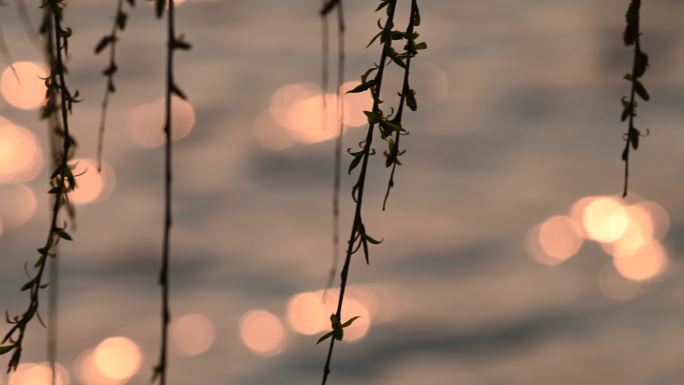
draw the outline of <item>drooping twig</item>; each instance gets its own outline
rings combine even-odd
[[[12,353],[8,366],[8,371],[16,370],[20,362],[26,330],[27,326],[34,317],[39,317],[39,291],[48,286],[43,281],[43,276],[49,259],[56,257],[55,250],[60,240],[72,240],[66,229],[66,223],[60,226],[59,215],[63,207],[68,204],[68,192],[72,191],[76,185],[75,177],[68,163],[75,141],[70,135],[69,124],[69,115],[72,109],[72,104],[78,102],[78,90],[72,95],[67,86],[65,73],[66,69],[64,58],[68,53],[68,41],[72,34],[69,28],[64,29],[61,24],[65,5],[64,0],[44,0],[42,5],[46,10],[46,17],[41,29],[45,36],[53,39],[55,62],[46,81],[48,99],[45,109],[58,105],[61,113],[61,126],[62,145],[57,166],[51,175],[50,182],[51,188],[50,193],[54,195],[49,232],[44,246],[38,249],[39,257],[33,266],[37,271],[22,287],[22,291],[29,291],[29,304],[26,310],[20,315],[11,318],[7,315],[7,322],[12,325],[2,341],[0,348],[0,354]]]
[[[190,44],[184,40],[182,35],[177,37],[175,33],[175,0],[168,0],[167,13],[167,48],[165,104],[164,129],[165,143],[165,172],[164,195],[164,224],[161,268],[159,278],[159,283],[162,289],[161,338],[159,363],[154,367],[153,380],[159,378],[160,385],[165,385],[167,377],[168,329],[170,321],[169,285],[170,240],[172,220],[172,193],[171,185],[172,181],[172,100],[173,95],[186,99],[185,95],[176,84],[174,78],[174,52],[179,49],[186,50],[191,48]],[[156,0],[156,14],[158,18],[162,18],[166,0]]]
[[[321,384],[325,385],[331,370],[331,362],[335,341],[343,338],[343,328],[350,325],[354,318],[342,323],[342,311],[352,256],[362,247],[368,264],[368,243],[376,244],[380,243],[367,234],[362,217],[362,207],[365,190],[366,178],[369,157],[374,154],[371,146],[376,125],[380,122],[379,117],[383,115],[380,106],[380,98],[382,82],[387,60],[392,51],[392,33],[396,4],[396,0],[382,0],[377,10],[387,7],[387,19],[378,36],[381,37],[382,51],[379,64],[367,72],[362,78],[363,83],[353,91],[363,88],[371,90],[374,99],[372,111],[365,111],[369,122],[365,140],[360,143],[362,149],[356,152],[348,151],[354,156],[349,169],[350,174],[357,166],[361,166],[357,181],[352,190],[352,196],[355,202],[355,208],[353,221],[345,258],[341,273],[340,290],[336,312],[331,315],[332,331],[319,339],[319,343],[331,336]],[[367,76],[377,70],[375,78],[367,81]]]
[[[624,134],[625,146],[621,156],[625,164],[624,175],[623,198],[628,194],[629,166],[630,149],[637,150],[639,146],[640,138],[649,134],[648,128],[643,133],[634,126],[638,102],[634,99],[638,96],[645,101],[650,101],[650,96],[640,79],[645,73],[649,63],[649,56],[641,50],[640,37],[640,14],[641,0],[631,0],[626,15],[626,28],[623,35],[623,41],[626,46],[634,46],[634,55],[631,73],[626,74],[624,78],[631,83],[631,87],[629,99],[626,96],[621,99],[623,110],[621,116],[622,121],[628,120],[628,132]]]
[[[338,33],[337,82],[336,94],[337,116],[338,131],[335,142],[334,159],[334,173],[332,206],[333,210],[332,243],[332,260],[327,282],[326,286],[326,290],[332,286],[336,273],[339,261],[340,247],[340,233],[339,229],[340,215],[341,162],[343,142],[344,126],[344,111],[345,107],[344,100],[342,93],[342,86],[344,81],[345,67],[345,32],[346,28],[345,23],[342,0],[337,0],[330,2],[324,1],[324,6],[321,12],[321,17],[327,25],[327,15],[335,8],[337,12]],[[324,59],[324,81],[327,82],[327,59]],[[328,56],[327,49],[327,44],[325,44],[324,57]],[[327,112],[323,113],[326,126],[327,124]],[[324,39],[327,39],[327,34],[324,34]],[[332,9],[328,3],[332,4]]]
[[[411,59],[417,54],[418,50],[427,48],[426,42],[416,43],[415,40],[419,35],[414,32],[414,28],[420,24],[420,14],[416,0],[411,0],[411,15],[405,35],[407,41],[404,54],[405,62],[404,74],[400,99],[396,114],[391,121],[401,127],[404,108],[405,105],[415,112],[417,108],[416,93],[409,85]],[[400,151],[399,146],[401,136],[408,133],[403,130],[394,130],[394,140],[387,136],[389,148],[385,153],[387,167],[391,167],[390,177],[388,183],[383,203],[382,209],[385,210],[386,206],[391,190],[394,186],[394,178],[397,165],[402,165],[398,158],[406,151]]]
[[[123,10],[124,0],[117,0],[116,10],[113,23],[110,34],[103,36],[95,48],[95,54],[102,52],[105,48],[109,47],[109,62],[107,67],[103,70],[103,74],[107,79],[105,91],[101,106],[100,124],[98,136],[97,157],[98,171],[101,172],[104,137],[110,94],[115,92],[114,76],[118,69],[116,62],[116,47],[118,40],[118,32],[124,30],[127,24],[128,14]],[[132,8],[135,4],[135,0],[125,0]]]

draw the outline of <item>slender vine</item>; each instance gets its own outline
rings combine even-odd
[[[334,173],[332,207],[333,214],[332,227],[332,260],[326,289],[332,286],[339,262],[340,246],[340,232],[339,228],[340,216],[341,165],[344,129],[344,99],[341,94],[345,71],[345,34],[346,28],[342,0],[323,0],[323,7],[320,12],[323,28],[323,52],[322,69],[323,99],[324,103],[328,80],[328,32],[327,15],[336,8],[338,32],[337,78],[336,97],[338,131],[335,142],[334,159]],[[324,104],[324,127],[327,128],[327,106]]]
[[[623,198],[628,194],[629,166],[630,149],[637,150],[642,136],[646,136],[651,132],[647,129],[643,132],[636,128],[634,124],[634,119],[637,115],[637,110],[638,104],[635,97],[638,96],[644,101],[650,101],[650,96],[640,79],[642,78],[646,71],[649,64],[649,58],[647,54],[641,50],[640,37],[640,14],[641,0],[631,0],[626,15],[626,26],[623,36],[623,41],[626,46],[634,46],[634,56],[632,66],[632,71],[624,76],[624,79],[630,82],[631,86],[629,99],[627,96],[622,97],[621,101],[623,108],[621,116],[622,121],[628,121],[628,129],[623,138],[625,142],[625,146],[621,156],[625,164],[624,177]]]
[[[8,371],[16,370],[20,362],[23,349],[23,342],[26,335],[26,327],[35,316],[44,325],[39,314],[40,291],[48,286],[42,279],[49,260],[56,257],[56,248],[61,240],[72,240],[71,235],[66,231],[67,223],[60,224],[60,213],[64,207],[68,206],[68,193],[76,187],[76,180],[72,168],[68,163],[76,144],[69,131],[69,118],[73,104],[79,102],[77,91],[72,95],[67,85],[65,59],[68,54],[68,43],[72,33],[71,29],[62,27],[63,16],[66,5],[64,0],[42,0],[41,7],[45,10],[40,32],[51,41],[55,56],[54,65],[51,66],[50,74],[46,79],[47,95],[48,99],[42,115],[48,116],[58,109],[61,116],[61,126],[58,130],[62,141],[58,162],[50,177],[50,193],[53,197],[50,227],[46,242],[38,251],[40,257],[33,263],[34,274],[26,267],[29,279],[20,290],[29,292],[29,304],[22,314],[12,317],[6,312],[6,321],[12,325],[1,342],[0,354],[12,353],[8,365]]]
[[[371,111],[364,111],[368,121],[368,128],[365,139],[359,143],[360,151],[347,150],[353,156],[348,172],[350,173],[360,165],[361,166],[356,184],[352,187],[352,198],[355,203],[355,211],[344,262],[340,276],[340,290],[336,312],[330,316],[332,330],[319,338],[318,343],[331,339],[323,371],[322,384],[326,384],[331,368],[331,361],[336,339],[342,341],[345,328],[351,325],[359,316],[355,316],[342,323],[342,311],[352,256],[362,248],[367,265],[369,261],[369,244],[380,244],[381,242],[368,235],[362,216],[362,210],[369,159],[376,151],[371,147],[376,126],[382,139],[386,140],[391,148],[385,153],[387,167],[392,166],[401,154],[395,140],[389,140],[394,133],[406,134],[406,130],[401,125],[401,116],[395,115],[393,109],[386,114],[381,108],[381,91],[385,69],[392,63],[403,69],[405,74],[400,103],[406,103],[412,109],[416,108],[415,93],[408,91],[408,68],[407,63],[419,50],[427,47],[426,43],[415,43],[418,34],[413,31],[414,27],[420,24],[420,16],[417,5],[417,0],[412,0],[407,31],[394,30],[394,22],[397,0],[381,0],[375,11],[385,9],[387,18],[383,26],[378,20],[380,32],[373,37],[367,46],[371,46],[379,37],[382,48],[380,61],[364,73],[361,77],[361,84],[348,93],[356,93],[370,90],[373,98],[373,106]],[[406,40],[406,52],[400,53],[395,51],[391,43],[396,40]],[[369,77],[375,72],[374,78]]]
[[[172,97],[175,95],[186,100],[184,92],[176,84],[174,78],[174,51],[179,50],[189,50],[192,46],[185,40],[183,35],[175,36],[175,0],[168,0],[168,6],[166,6],[167,0],[156,0],[155,5],[156,15],[159,19],[163,16],[165,5],[167,10],[167,46],[166,77],[164,130],[165,140],[165,175],[164,198],[164,225],[161,268],[159,278],[159,283],[162,289],[161,334],[160,354],[158,363],[153,370],[153,382],[158,378],[160,385],[165,385],[167,377],[168,330],[170,320],[169,291],[169,268],[170,246],[170,236],[172,221],[171,201],[172,165]]]
[[[106,86],[104,96],[101,105],[100,123],[98,136],[97,157],[98,171],[101,171],[105,129],[110,95],[116,91],[114,80],[114,76],[118,69],[116,62],[116,45],[119,39],[118,33],[124,30],[127,24],[128,15],[124,10],[124,0],[117,0],[114,20],[109,34],[102,37],[94,49],[95,54],[99,54],[109,46],[109,62],[107,66],[103,71],[103,75],[107,78]],[[125,0],[129,7],[135,6],[135,0]]]

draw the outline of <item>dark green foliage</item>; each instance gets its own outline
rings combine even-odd
[[[387,17],[384,23],[378,20],[380,31],[371,39],[369,46],[379,40],[381,44],[380,61],[367,70],[361,77],[361,84],[349,92],[354,93],[370,91],[373,99],[373,108],[369,111],[364,111],[368,121],[368,129],[364,140],[360,141],[358,150],[348,149],[348,153],[353,156],[349,168],[349,173],[359,168],[358,177],[352,189],[352,198],[355,203],[355,209],[351,233],[348,241],[346,255],[341,273],[340,293],[336,311],[331,317],[332,330],[320,338],[318,343],[330,338],[330,344],[324,368],[322,384],[326,383],[329,375],[332,356],[335,341],[343,339],[343,328],[352,323],[357,317],[352,318],[344,324],[340,323],[352,256],[362,249],[367,265],[370,261],[369,244],[376,245],[382,243],[368,234],[362,216],[362,209],[369,159],[376,153],[371,144],[377,127],[381,139],[387,141],[388,149],[385,153],[385,165],[392,168],[390,180],[385,200],[393,183],[394,172],[397,165],[401,164],[398,157],[405,153],[399,149],[399,137],[408,133],[402,125],[402,115],[405,104],[414,111],[417,107],[416,94],[409,84],[410,62],[419,50],[428,47],[425,43],[415,43],[419,35],[413,29],[420,21],[417,0],[411,0],[411,11],[407,31],[394,30],[394,19],[398,0],[381,0],[375,11],[385,10]],[[381,107],[383,102],[380,98],[384,72],[392,62],[404,71],[404,75],[398,108],[387,113]],[[404,51],[398,52],[393,48],[393,42],[404,42]]]
[[[40,30],[47,42],[48,57],[51,66],[50,75],[45,81],[47,102],[41,113],[42,116],[53,120],[55,137],[62,137],[62,144],[56,157],[55,168],[50,177],[50,187],[49,194],[53,195],[51,221],[46,243],[37,250],[39,255],[33,265],[36,271],[33,275],[27,270],[30,279],[22,286],[21,291],[27,291],[29,295],[29,303],[26,310],[21,314],[13,317],[6,313],[6,321],[12,326],[0,343],[0,354],[12,353],[8,366],[8,371],[15,370],[19,366],[27,326],[35,316],[43,324],[38,312],[40,296],[40,290],[47,288],[47,284],[42,281],[49,258],[56,258],[56,248],[61,240],[72,241],[72,237],[66,230],[67,224],[58,225],[60,213],[63,207],[69,209],[68,193],[76,187],[76,180],[73,170],[73,166],[68,163],[76,143],[69,133],[69,117],[74,103],[80,102],[78,90],[71,94],[66,83],[66,67],[63,61],[68,54],[68,40],[72,34],[71,29],[62,27],[63,12],[66,6],[64,0],[45,0],[40,4],[43,11],[43,20]],[[55,116],[61,113],[61,123]]]

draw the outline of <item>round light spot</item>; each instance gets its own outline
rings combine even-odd
[[[140,349],[137,344],[130,339],[125,337],[113,337],[103,340],[95,349],[93,359],[95,365],[100,373],[104,376],[111,379],[118,380],[128,379],[138,372],[142,363],[142,354]]]
[[[663,247],[655,241],[653,241],[643,246],[631,255],[613,259],[615,267],[620,274],[625,278],[635,281],[646,281],[652,279],[662,273],[666,267],[667,263],[667,256]]]
[[[48,75],[47,71],[41,66],[32,62],[17,62],[12,64],[16,74],[10,66],[4,70],[0,79],[0,91],[7,102],[11,105],[17,108],[28,110],[39,108],[45,101],[46,92],[45,79]]]
[[[128,115],[127,133],[129,138],[133,144],[143,148],[154,148],[165,144],[164,122],[165,99],[162,98],[152,103],[143,104],[134,108]],[[174,96],[172,99],[172,140],[177,141],[187,136],[192,130],[195,124],[195,114],[193,106],[185,100]]]
[[[316,292],[307,292],[294,295],[289,302],[287,308],[287,319],[291,328],[296,332],[300,334],[311,335],[318,333],[330,327],[329,317],[334,311],[334,305],[330,304],[333,299],[329,296],[325,305],[322,301],[322,296]]]
[[[16,228],[26,223],[35,215],[37,208],[37,199],[35,193],[28,187],[24,185],[6,185],[0,187],[0,218],[7,229]]]
[[[582,224],[585,231],[589,238],[601,242],[612,242],[623,236],[629,224],[629,217],[624,207],[617,199],[610,197],[597,197],[590,202],[586,207],[582,216]]]
[[[670,227],[670,220],[668,212],[660,205],[658,203],[650,201],[643,201],[636,204],[636,206],[648,212],[653,228],[653,232],[652,237],[658,240],[664,239]]]
[[[583,241],[581,235],[581,231],[573,219],[567,216],[553,216],[545,221],[541,226],[539,232],[539,243],[543,252],[551,258],[562,262],[576,254],[582,246]]]
[[[297,294],[289,301],[287,308],[287,317],[290,327],[299,334],[312,335],[329,331],[331,328],[330,315],[335,312],[339,293],[338,289],[330,289],[327,294],[326,302],[324,304],[322,290]],[[355,316],[361,316],[344,330],[344,336],[343,340],[348,342],[358,340],[365,336],[371,326],[372,316],[367,305],[360,300],[349,295],[346,296],[342,314],[343,322]]]
[[[43,159],[41,149],[33,133],[23,127],[13,124],[4,118],[0,118],[0,183],[23,183],[34,179],[40,171]]]
[[[200,314],[186,314],[175,320],[171,325],[171,339],[176,349],[186,355],[191,356],[197,355],[205,352],[213,345],[215,338],[215,332],[213,323],[206,317]]]
[[[103,375],[95,364],[94,359],[94,350],[86,350],[78,356],[74,365],[74,370],[81,383],[85,385],[122,385],[128,381],[128,379],[114,380]]]
[[[15,372],[10,373],[8,381],[8,385],[44,385],[51,384],[52,372],[49,363],[44,362],[39,364],[29,363],[20,364]],[[56,385],[69,385],[70,381],[68,373],[58,362],[56,365]]]
[[[76,188],[68,194],[71,202],[77,205],[86,205],[92,203],[98,199],[104,190],[104,178],[102,174],[97,172],[97,165],[95,160],[87,159],[74,159],[69,163],[75,168],[72,170],[76,180]]]
[[[248,311],[241,319],[240,322],[240,336],[245,346],[255,353],[262,356],[272,356],[281,352],[284,344],[284,329],[281,320],[270,312],[259,309]]]

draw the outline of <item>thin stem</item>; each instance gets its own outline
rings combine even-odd
[[[59,260],[57,257],[50,265],[49,275],[50,279],[49,294],[49,309],[48,322],[47,357],[49,362],[51,375],[50,378],[50,384],[55,385],[57,382],[57,377],[56,366],[58,350],[58,316],[59,282]]]
[[[118,37],[117,34],[118,30],[122,28],[120,23],[123,16],[123,0],[117,0],[116,11],[110,34],[104,38],[108,39],[110,48],[109,64],[103,73],[107,78],[106,86],[104,96],[101,105],[101,112],[98,139],[97,154],[98,172],[101,172],[104,141],[104,137],[110,94],[115,91],[114,80],[114,76],[117,70],[116,59],[116,45]]]
[[[400,124],[402,120],[404,108],[406,104],[406,98],[410,91],[412,92],[409,84],[411,60],[412,56],[408,54],[406,61],[399,105],[394,120],[395,122]],[[383,203],[382,210],[385,211],[391,189],[394,187],[394,179],[396,168],[399,162],[393,162],[391,171]],[[417,0],[412,0],[408,27],[406,31],[408,35],[413,34],[414,30],[414,25],[416,12],[418,12],[417,4]],[[398,154],[401,134],[400,132],[395,132],[395,144],[394,148],[395,154]]]
[[[628,193],[629,167],[629,160],[631,140],[632,135],[640,135],[634,126],[634,112],[629,114],[627,138],[625,142],[625,146],[623,152],[623,159],[625,164],[624,173],[624,184],[622,198],[626,197]],[[638,58],[641,51],[639,38],[637,37],[634,44],[634,56],[632,68],[632,81],[630,93],[630,105],[634,107],[636,93],[636,89]]]
[[[60,238],[71,239],[64,229],[58,226],[59,213],[64,203],[68,202],[67,192],[75,187],[75,181],[68,165],[68,161],[73,141],[70,134],[68,117],[71,105],[75,100],[70,94],[66,84],[63,50],[66,50],[68,35],[61,27],[61,20],[63,4],[58,0],[49,0],[44,5],[49,13],[46,25],[47,38],[54,39],[55,64],[50,73],[49,89],[53,90],[47,94],[52,98],[56,98],[59,93],[63,141],[59,163],[51,178],[52,189],[51,193],[55,194],[52,206],[51,218],[49,231],[45,245],[39,250],[40,256],[38,260],[34,265],[37,269],[36,274],[21,289],[29,291],[30,302],[26,310],[21,315],[9,320],[12,326],[3,339],[2,343],[12,342],[10,346],[5,346],[2,353],[13,352],[8,364],[8,372],[18,367],[23,349],[23,343],[27,326],[34,316],[38,316],[40,290],[46,287],[42,280],[48,260],[56,256],[53,251],[57,245]],[[55,99],[47,101],[49,106],[55,106]]]
[[[365,141],[363,143],[363,158],[361,162],[361,167],[356,186],[357,191],[355,212],[351,231],[347,246],[346,254],[341,274],[340,292],[335,316],[342,321],[342,309],[348,281],[348,274],[351,262],[351,258],[354,253],[354,242],[357,238],[358,233],[363,225],[362,216],[362,209],[368,164],[368,160],[371,154],[371,147],[375,123],[369,123]],[[374,89],[374,100],[372,112],[379,116],[379,109],[382,81],[386,65],[388,48],[391,46],[392,39],[386,39],[383,47]],[[331,361],[336,338],[330,338],[330,343],[324,369],[322,381],[322,385],[325,385],[331,370]],[[384,29],[387,32],[392,27],[396,6],[396,2],[392,2],[388,4],[387,19]]]
[[[343,1],[339,0],[336,6],[337,10],[338,30],[338,62],[337,85],[336,93],[338,132],[335,143],[334,166],[333,201],[333,240],[332,244],[333,252],[333,256],[326,289],[332,286],[339,262],[340,246],[340,200],[341,178],[341,165],[343,142],[345,105],[342,87],[344,82],[345,66],[345,35],[346,27],[344,18]]]
[[[170,235],[172,223],[171,198],[172,170],[172,97],[175,88],[173,72],[175,37],[174,14],[174,0],[168,0],[167,26],[168,28],[167,45],[166,89],[165,102],[165,123],[164,127],[165,141],[165,178],[164,195],[165,199],[164,206],[164,225],[162,255],[162,264],[159,278],[159,282],[162,288],[161,340],[159,364],[156,369],[160,379],[160,385],[166,385],[167,373],[168,337],[168,328],[170,321],[169,290],[169,269]]]

